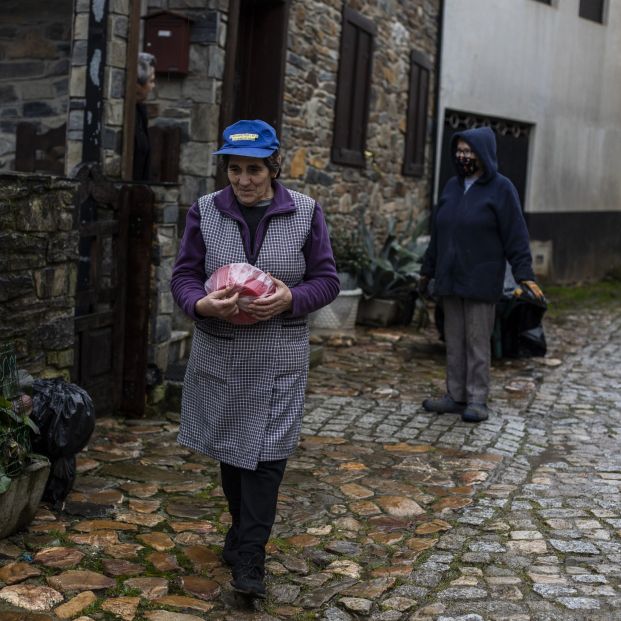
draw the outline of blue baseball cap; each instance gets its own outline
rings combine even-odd
[[[275,129],[267,123],[261,120],[241,120],[226,128],[223,133],[224,145],[217,151],[212,154],[217,155],[234,155],[250,157],[264,158],[269,156],[279,148],[279,141],[277,137]]]

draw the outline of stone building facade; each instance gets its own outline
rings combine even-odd
[[[330,151],[334,127],[334,107],[340,47],[342,2],[333,0],[314,0],[310,2],[293,1],[290,12],[282,138],[285,157],[284,182],[316,198],[330,215],[344,215],[353,225],[361,211],[378,227],[386,216],[392,216],[403,225],[413,216],[429,208],[433,114],[435,79],[431,81],[428,100],[425,171],[421,177],[404,176],[402,172],[408,102],[409,60],[412,48],[423,52],[435,66],[439,2],[432,0],[356,0],[347,4],[378,26],[372,64],[371,89],[366,148],[368,157],[365,168],[353,168],[331,163]]]
[[[192,328],[173,305],[168,284],[187,210],[200,195],[216,190],[219,183],[215,158],[210,154],[218,148],[222,129],[233,120],[239,82],[246,77],[238,46],[244,43],[239,23],[248,17],[250,7],[280,6],[284,17],[278,33],[260,33],[264,38],[282,37],[282,70],[277,117],[284,159],[282,183],[317,198],[331,221],[353,228],[361,218],[381,231],[390,215],[403,230],[408,220],[430,208],[431,164],[439,0],[285,0],[281,3],[251,3],[246,0],[62,0],[52,3],[41,0],[4,0],[0,11],[0,172],[14,169],[16,124],[21,120],[34,120],[41,131],[67,123],[63,170],[68,177],[84,161],[98,161],[106,177],[120,188],[129,181],[128,149],[133,101],[135,52],[149,49],[144,35],[146,17],[165,10],[190,23],[187,73],[169,73],[158,67],[156,91],[147,102],[151,127],[178,128],[180,137],[177,177],[172,182],[152,185],[154,200],[149,302],[148,363],[163,372],[170,361],[175,339]],[[335,162],[332,156],[345,10],[353,11],[374,30],[368,87],[368,116],[363,160],[354,167]],[[421,165],[416,175],[404,174],[408,110],[411,103],[411,53],[424,56],[429,75],[422,113],[424,128]],[[44,278],[52,280],[55,294],[61,291],[53,258]],[[280,61],[269,58],[251,69],[256,75]],[[35,371],[53,363],[55,353],[36,360]],[[73,296],[69,287],[65,292],[69,307]],[[68,183],[59,179],[49,181],[52,185]],[[237,53],[231,42],[237,40]],[[38,298],[29,300],[36,307]]]
[[[348,215],[364,210],[376,215],[394,215],[400,223],[429,206],[429,182],[435,81],[432,69],[427,102],[428,131],[424,173],[416,178],[402,174],[408,92],[409,57],[413,48],[424,54],[435,67],[437,49],[439,0],[350,0],[347,5],[372,22],[377,28],[373,53],[371,87],[366,146],[367,166],[354,168],[332,163],[330,153],[334,128],[334,112],[339,64],[343,3],[339,0],[291,0],[288,4],[288,25],[281,122],[281,135],[284,158],[283,182],[316,197],[328,213]],[[87,73],[93,69],[87,56],[91,0],[61,0],[52,6],[39,0],[7,0],[2,9],[23,7],[23,16],[10,14],[0,32],[0,85],[1,145],[0,169],[11,170],[16,120],[36,118],[44,129],[67,122],[66,174],[82,161]],[[181,145],[178,182],[181,217],[199,195],[215,190],[216,169],[211,152],[218,147],[222,127],[221,100],[225,68],[230,2],[226,0],[148,0],[142,3],[142,18],[155,11],[168,10],[192,20],[193,28],[208,16],[215,16],[215,33],[210,41],[190,39],[188,75],[158,74],[155,96],[148,103],[151,125],[180,127]],[[95,4],[107,7],[106,39],[101,134],[103,171],[112,179],[122,178],[123,141],[131,0],[111,0]],[[31,14],[40,15],[41,26],[26,21]],[[141,25],[139,49],[145,48]]]

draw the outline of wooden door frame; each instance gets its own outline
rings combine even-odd
[[[131,6],[130,10],[127,51],[126,58],[126,76],[124,110],[124,124],[122,154],[122,180],[131,181],[133,177],[135,118],[137,71],[138,54],[140,34],[141,0],[130,0]]]

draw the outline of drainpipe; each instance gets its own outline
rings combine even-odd
[[[436,179],[437,162],[439,135],[439,124],[440,114],[439,105],[440,93],[441,71],[441,61],[442,49],[445,0],[439,0],[438,27],[438,31],[436,51],[436,76],[434,98],[434,138],[432,144],[432,163],[431,180],[429,196],[429,200],[432,210],[434,205],[434,194]]]
[[[82,159],[83,162],[101,162],[102,156],[102,134],[104,71],[106,60],[108,4],[105,0],[91,0],[89,16],[87,53],[87,68],[86,77]]]

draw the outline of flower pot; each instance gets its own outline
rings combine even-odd
[[[48,460],[34,462],[25,469],[20,476],[13,479],[7,491],[0,495],[0,539],[7,537],[14,532],[23,528],[31,522],[34,517],[43,494],[50,470],[50,464]]]
[[[340,283],[340,287],[342,291],[347,290],[355,290],[357,287],[357,280],[356,276],[346,272],[339,272],[337,273]]]
[[[357,322],[362,325],[377,327],[384,327],[392,325],[409,325],[412,319],[414,308],[414,301],[409,299],[400,299],[364,298],[359,302],[358,311]]]
[[[356,321],[358,309],[358,304],[362,295],[362,289],[342,290],[335,300],[326,306],[310,314],[309,319],[309,324],[311,329],[314,333],[321,332],[348,332],[354,329]]]

